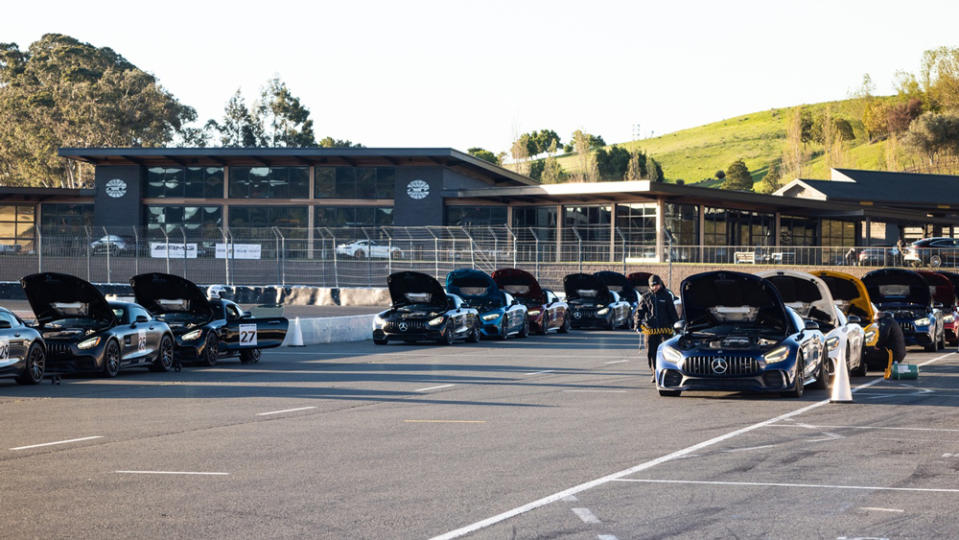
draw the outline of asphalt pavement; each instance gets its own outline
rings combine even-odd
[[[584,332],[451,346],[374,345],[369,342],[266,351],[256,366],[226,360],[214,368],[187,367],[180,374],[127,370],[117,378],[70,377],[61,384],[24,387],[0,379],[0,493],[6,508],[1,536],[12,538],[304,538],[657,538],[662,537],[879,538],[952,537],[958,529],[959,472],[959,353],[910,351],[907,361],[923,365],[918,381],[882,381],[880,373],[853,379],[855,403],[831,404],[823,391],[810,391],[801,399],[722,392],[688,393],[676,399],[658,396],[633,332]]]

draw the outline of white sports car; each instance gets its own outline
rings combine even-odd
[[[354,242],[336,245],[336,254],[359,258],[388,258],[397,259],[403,257],[403,251],[398,247],[389,245],[372,240],[359,240]]]
[[[756,274],[769,280],[775,285],[787,306],[792,308],[805,319],[817,322],[826,338],[826,348],[832,364],[830,373],[834,366],[845,364],[852,376],[865,376],[867,367],[862,354],[865,333],[859,317],[852,315],[848,317],[837,307],[828,287],[822,279],[805,272],[789,270],[774,270],[761,272]]]

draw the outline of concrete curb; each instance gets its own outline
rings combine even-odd
[[[311,318],[299,318],[303,344],[307,345],[355,342],[372,339],[372,325],[375,314],[365,314],[352,316]],[[293,337],[289,331],[282,345],[287,348]],[[291,318],[290,329],[295,327]]]

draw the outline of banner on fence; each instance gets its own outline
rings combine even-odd
[[[227,250],[227,245],[223,243],[216,243],[216,258],[222,259],[228,257],[235,259],[261,259],[261,244],[229,244],[231,249]]]
[[[153,258],[181,258],[189,258],[193,259],[197,258],[197,243],[191,243],[185,244],[179,243],[150,242],[150,256]]]

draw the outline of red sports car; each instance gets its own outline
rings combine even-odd
[[[945,272],[938,272],[919,270],[918,273],[922,275],[929,284],[932,295],[935,303],[942,305],[941,310],[943,314],[943,326],[946,341],[951,345],[959,345],[959,312],[957,308],[956,292],[954,278],[959,281],[959,275]]]
[[[530,324],[531,330],[543,335],[553,331],[561,333],[569,332],[570,324],[568,316],[568,305],[549,289],[542,289],[534,276],[523,270],[512,268],[504,268],[495,271],[492,276],[498,287],[512,295],[521,303],[527,307],[527,313]]]

